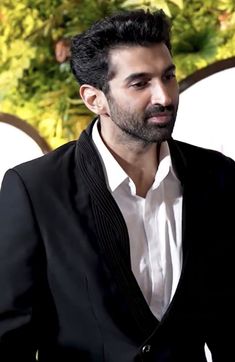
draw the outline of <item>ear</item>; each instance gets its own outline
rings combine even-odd
[[[108,111],[108,106],[106,98],[103,92],[100,90],[90,85],[84,84],[80,86],[80,95],[87,108],[94,113],[98,115],[106,115]]]

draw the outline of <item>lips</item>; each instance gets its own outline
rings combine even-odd
[[[148,116],[147,120],[149,123],[149,121],[153,123],[162,123],[160,124],[169,123],[171,121],[172,117],[172,113],[166,112],[164,113],[158,113],[152,114]]]
[[[171,116],[170,117],[172,116],[172,112],[160,112],[156,113],[152,113],[148,114],[147,118],[153,118],[164,117],[168,116],[167,117]]]

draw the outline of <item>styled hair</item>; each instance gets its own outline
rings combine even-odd
[[[72,38],[71,47],[71,67],[76,79],[80,85],[85,84],[91,85],[107,94],[109,89],[108,82],[111,78],[111,70],[109,66],[109,54],[110,50],[124,46],[149,46],[158,43],[163,42],[171,52],[170,33],[170,22],[162,10],[152,12],[141,10],[135,10],[133,11],[125,11],[112,15],[94,23],[88,30]]]

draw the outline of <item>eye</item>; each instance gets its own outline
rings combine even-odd
[[[166,80],[170,80],[176,78],[176,76],[175,72],[171,71],[173,72],[166,73],[163,78]]]
[[[141,80],[143,81],[138,81],[134,83],[131,84],[131,87],[138,89],[141,89],[147,87],[147,86],[149,83],[149,81],[147,80]]]

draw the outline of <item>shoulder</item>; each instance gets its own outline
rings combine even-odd
[[[64,179],[64,175],[69,172],[73,172],[76,164],[75,158],[76,152],[76,141],[72,141],[59,147],[56,149],[40,157],[24,163],[18,165],[14,167],[5,174],[9,174],[18,176],[26,185],[38,185],[39,187],[45,183],[50,184],[54,184],[58,183]]]
[[[197,146],[180,141],[176,140],[172,140],[175,146],[183,156],[189,166],[189,163],[193,167],[197,166],[200,167],[206,167],[207,169],[213,167],[217,168],[220,167],[229,167],[235,171],[235,162],[234,160],[218,151]]]
[[[170,138],[169,144],[172,161],[179,179],[183,182],[187,179],[196,184],[203,183],[201,184],[218,185],[224,189],[228,186],[233,188],[235,181],[235,161],[220,152],[211,149],[207,149],[183,142],[171,139]]]

